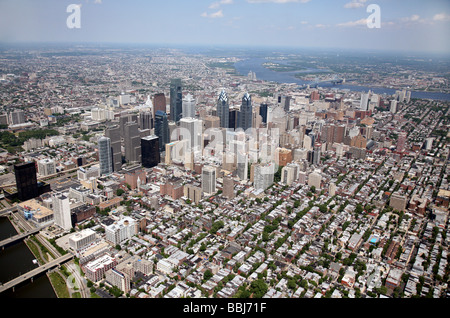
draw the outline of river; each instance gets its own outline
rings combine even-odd
[[[23,241],[21,241],[6,247],[4,250],[0,250],[0,282],[5,283],[37,267],[37,265],[33,264],[34,255]],[[0,298],[55,298],[57,297],[47,276],[46,275],[42,275],[35,278],[33,282],[29,281],[18,286],[12,292],[12,289],[6,291],[0,294]],[[7,217],[0,217],[0,240],[2,240],[17,234],[17,232]]]
[[[257,79],[271,82],[284,83],[294,83],[302,86],[310,83],[297,78],[294,76],[302,71],[276,72],[265,67],[262,65],[268,61],[262,58],[248,58],[235,63],[234,65],[237,72],[243,76],[247,76],[250,71],[253,71],[256,75]],[[334,85],[330,83],[319,84],[320,87],[327,88],[332,88],[334,87],[339,90],[348,90],[358,92],[368,92],[369,90],[377,94],[394,95],[397,89],[374,87],[370,87],[346,84]],[[411,98],[428,99],[450,101],[450,94],[434,92],[411,91]],[[317,71],[324,71],[322,70],[314,70]]]

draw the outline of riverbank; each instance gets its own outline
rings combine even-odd
[[[268,82],[272,82],[280,84],[296,84],[300,86],[305,86],[312,83],[307,81],[299,79],[295,76],[300,72],[277,72],[267,68],[263,65],[268,61],[262,58],[246,58],[234,63],[236,73],[242,76],[246,76],[251,71],[255,73],[258,80],[262,80]],[[318,87],[333,89],[340,91],[347,90],[357,92],[366,92],[371,91],[377,94],[393,96],[396,91],[400,90],[400,88],[394,88],[380,87],[376,85],[370,86],[358,85],[357,83],[347,84],[341,84],[335,85],[331,83],[320,83]],[[450,94],[437,92],[421,91],[411,91],[411,98],[450,101]]]

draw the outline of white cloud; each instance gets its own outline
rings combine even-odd
[[[420,16],[418,15],[413,15],[410,17],[401,18],[401,21],[404,22],[416,22],[420,20]]]
[[[215,2],[210,5],[209,8],[212,9],[216,9],[222,5],[227,5],[232,4],[235,2],[232,0],[221,0],[216,2]]]
[[[247,0],[248,3],[276,3],[280,4],[291,3],[306,3],[310,1],[311,0]]]
[[[367,1],[368,0],[352,0],[352,1],[344,5],[344,8],[351,9],[359,8],[364,7],[364,6]]]
[[[437,14],[433,16],[433,20],[436,21],[450,21],[450,15],[449,15],[445,13],[439,13],[441,14]]]
[[[337,24],[337,26],[342,27],[354,27],[363,26],[367,26],[367,20],[368,19],[364,18],[356,21],[351,21],[343,23]]]
[[[221,10],[218,11],[213,13],[211,13],[209,14],[205,12],[201,14],[202,17],[211,18],[220,18],[224,17],[223,11]]]

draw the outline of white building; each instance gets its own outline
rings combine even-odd
[[[321,187],[322,176],[320,170],[315,170],[315,171],[308,175],[308,186],[310,187],[314,186],[316,189],[320,189]]]
[[[50,159],[45,159],[38,161],[38,173],[42,176],[47,176],[52,175],[56,173],[56,166],[54,160]]]
[[[192,148],[195,150],[202,150],[202,133],[203,125],[202,120],[197,119],[188,117],[190,118],[182,118],[180,121],[180,128],[179,130],[181,139],[188,141],[187,149]]]
[[[394,114],[397,113],[397,102],[398,104],[397,100],[392,100],[390,104],[390,112]]]
[[[70,230],[72,227],[71,216],[71,212],[69,198],[68,196],[62,193],[58,193],[54,195],[53,194],[52,199],[54,216],[55,224],[59,226],[65,230]]]
[[[274,163],[270,163],[268,164],[255,164],[254,167],[254,183],[253,188],[258,189],[265,190],[273,184],[275,171],[275,165]]]
[[[89,229],[85,229],[85,230],[79,232],[73,235],[69,238],[69,246],[75,251],[77,251],[90,244],[96,240],[97,238],[96,234],[93,230]]]
[[[183,99],[182,104],[182,114],[183,118],[195,118],[196,112],[196,102],[195,100],[191,94],[189,94]]]
[[[204,166],[202,172],[202,188],[203,192],[208,194],[212,194],[216,192],[216,168],[214,167],[208,166]]]
[[[130,277],[127,274],[120,271],[114,268],[112,268],[105,272],[105,277],[107,282],[114,286],[118,287],[119,289],[125,293],[127,293],[130,291],[131,287]]]
[[[281,182],[287,185],[291,185],[293,182],[297,180],[299,176],[300,168],[297,164],[291,163],[290,163],[285,167],[283,167],[281,175]]]
[[[124,218],[110,225],[105,228],[106,240],[115,245],[119,244],[126,240],[130,239],[133,235],[137,234],[137,224],[135,220],[129,217],[124,217]]]

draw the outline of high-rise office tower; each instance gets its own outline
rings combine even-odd
[[[253,163],[252,168],[254,172],[253,178],[254,182],[253,187],[260,190],[265,190],[273,184],[274,178],[275,169],[275,165],[274,163],[270,163],[268,164],[254,164]]]
[[[182,114],[182,84],[181,79],[173,79],[171,80],[170,89],[170,118],[173,122],[178,123],[181,118]]]
[[[55,224],[59,226],[65,230],[69,230],[72,228],[71,215],[71,211],[70,206],[69,197],[62,193],[58,193],[52,196],[52,200],[54,216]]]
[[[240,180],[248,180],[248,155],[240,149],[238,149],[236,153],[236,173]]]
[[[208,166],[204,166],[202,170],[202,189],[204,193],[210,194],[214,194],[216,191],[216,168],[214,167]]]
[[[99,153],[100,171],[101,175],[108,175],[112,173],[113,171],[113,166],[112,151],[111,142],[110,138],[106,137],[100,137],[98,140]]]
[[[27,163],[19,164],[14,166],[16,185],[18,193],[18,198],[22,201],[26,201],[38,197],[39,195],[36,172],[36,164],[33,162],[29,162]]]
[[[369,94],[364,93],[361,95],[360,106],[360,110],[367,111],[368,109],[369,98]]]
[[[407,149],[405,148],[407,137],[407,133],[405,132],[401,132],[398,136],[397,145],[396,147],[398,152],[403,152]]]
[[[159,142],[159,138],[155,135],[151,136],[148,136],[141,139],[141,154],[142,166],[146,168],[151,168],[157,166],[160,162]]]
[[[262,122],[265,123],[267,123],[268,107],[268,105],[264,103],[262,105],[261,103],[259,110],[259,114],[260,114],[262,118]]]
[[[106,128],[105,132],[105,136],[110,139],[112,151],[112,161],[113,171],[117,172],[121,170],[122,166],[122,156],[121,143],[120,126],[118,125],[114,125]]]
[[[334,142],[337,143],[342,143],[344,142],[344,138],[346,133],[346,125],[339,125],[334,128]]]
[[[250,128],[252,128],[252,112],[253,110],[251,96],[247,93],[245,93],[242,99],[242,102],[240,110],[240,118],[238,127],[243,129],[245,131]]]
[[[222,90],[219,96],[217,103],[217,115],[220,119],[220,127],[224,128],[228,128],[229,126],[229,104],[228,97],[225,91],[223,90]]]
[[[287,185],[291,185],[293,182],[297,180],[300,172],[300,168],[298,164],[293,163],[289,163],[288,165],[282,168],[281,178],[281,182]]]
[[[195,118],[196,112],[196,102],[192,95],[190,94],[189,94],[183,99],[182,106],[182,117],[185,118]]]
[[[316,170],[308,175],[308,186],[312,187],[313,186],[317,189],[321,189],[322,176],[320,170]]]
[[[134,122],[138,123],[138,115],[133,113],[123,112],[125,113],[122,113],[119,119],[120,131],[120,135],[123,137],[125,134],[125,125],[130,122]]]
[[[182,118],[180,121],[180,136],[181,140],[188,139],[188,149],[194,149],[201,150],[202,142],[202,121],[198,119],[192,118]]]
[[[166,113],[161,111],[157,111],[155,115],[155,135],[158,136],[159,140],[159,151],[161,152],[165,151],[165,145],[170,142],[170,135],[168,121],[167,115]]]
[[[141,130],[153,129],[153,115],[151,111],[144,111],[139,114],[139,126]]]
[[[235,130],[238,126],[239,110],[237,109],[230,109],[229,111],[228,128]]]
[[[234,180],[230,177],[224,177],[223,180],[223,196],[229,199],[233,199],[235,197],[234,188]]]
[[[317,165],[320,163],[321,152],[321,148],[317,146],[314,146],[312,153],[312,164]]]
[[[397,113],[397,109],[398,101],[396,100],[392,100],[390,104],[390,112],[394,114]]]
[[[289,112],[290,108],[290,102],[292,98],[289,96],[279,96],[279,100],[278,102],[280,105],[284,110],[284,111]]]
[[[153,104],[153,116],[155,115],[158,110],[159,110],[165,113],[167,112],[166,105],[166,98],[164,93],[158,93],[154,95]]]
[[[24,111],[22,110],[16,110],[10,114],[10,124],[12,125],[16,125],[25,123],[25,118]]]
[[[141,155],[140,134],[137,122],[128,122],[125,126],[124,134],[125,152],[125,160],[130,163],[132,162],[137,163],[141,163]]]

